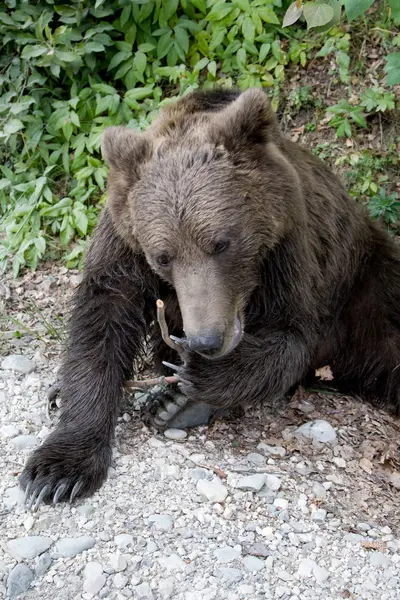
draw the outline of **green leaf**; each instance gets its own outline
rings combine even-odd
[[[117,66],[122,62],[132,57],[132,52],[122,51],[121,52],[117,52],[112,58],[109,63],[107,70],[109,71],[113,69]]]
[[[77,210],[73,210],[73,212],[75,219],[75,225],[80,234],[84,236],[87,234],[88,224],[88,218],[84,212]]]
[[[236,54],[238,66],[239,68],[244,69],[246,65],[246,53],[245,49],[241,48],[240,48]]]
[[[156,48],[155,44],[149,43],[143,43],[138,46],[138,50],[139,50],[142,52],[149,52],[155,49]]]
[[[189,49],[189,37],[186,30],[182,27],[176,26],[174,29],[176,41],[185,54],[187,54]]]
[[[334,13],[332,19],[322,26],[317,27],[313,28],[316,33],[322,33],[329,30],[340,21],[341,13],[341,0],[316,0],[316,4],[327,4],[332,7]]]
[[[165,2],[164,9],[164,14],[166,21],[169,21],[176,13],[178,8],[179,0],[168,0]]]
[[[140,51],[137,51],[135,55],[134,61],[134,66],[137,71],[142,75],[144,72],[146,68],[147,64],[147,59],[146,54]]]
[[[48,52],[49,50],[50,49],[45,46],[39,45],[26,45],[23,50],[21,54],[21,58],[23,59],[27,59],[37,57],[42,55]]]
[[[153,93],[153,86],[148,86],[144,87],[140,87],[132,89],[126,92],[124,98],[133,101],[141,100],[149,96]]]
[[[263,63],[269,52],[271,48],[271,44],[267,43],[265,43],[261,45],[260,49],[259,58],[259,62],[262,63]]]
[[[248,14],[251,12],[251,8],[249,2],[249,0],[234,0],[234,4],[239,7],[242,11]]]
[[[400,83],[400,52],[392,52],[387,57],[386,65],[384,67],[385,72],[387,73],[386,80],[388,85],[396,85]]]
[[[87,43],[86,43],[84,47],[85,54],[88,54],[94,52],[102,52],[105,50],[105,46],[103,44],[96,42],[92,41]]]
[[[55,50],[55,56],[60,60],[64,62],[73,62],[79,59],[79,57],[75,53],[71,51],[67,51]]]
[[[215,61],[211,61],[207,66],[207,68],[210,73],[214,78],[216,77],[217,65]]]
[[[172,30],[171,30],[167,32],[168,33],[162,35],[159,39],[157,47],[157,58],[160,59],[164,58],[168,53],[170,49],[173,45],[173,41],[171,40],[172,34]]]
[[[333,8],[328,4],[324,3],[318,4],[315,2],[308,2],[303,5],[303,13],[307,23],[308,29],[315,27],[323,26],[330,22],[333,18],[334,14]]]
[[[219,21],[226,17],[230,13],[233,8],[232,4],[224,2],[219,2],[213,6],[211,10],[206,17],[208,21]]]
[[[346,15],[349,21],[353,20],[365,13],[373,4],[374,0],[343,0]]]
[[[277,25],[281,24],[279,19],[272,8],[268,6],[261,6],[256,9],[260,18],[266,23],[277,24]]]
[[[62,127],[62,130],[65,137],[68,141],[71,137],[73,132],[73,125],[71,121],[67,121],[69,122],[64,123]]]
[[[251,18],[250,17],[246,17],[243,21],[242,27],[242,31],[244,39],[252,43],[254,42],[255,36],[255,27],[253,22]]]
[[[285,27],[289,26],[293,24],[300,18],[303,13],[303,7],[298,8],[297,3],[293,2],[289,7],[286,12],[284,17],[282,26]]]
[[[8,135],[13,134],[19,131],[24,128],[24,124],[18,119],[10,119],[4,126],[4,132]]]

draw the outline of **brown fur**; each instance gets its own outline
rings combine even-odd
[[[196,340],[216,336],[224,342],[212,358],[191,353],[183,375],[185,391],[191,400],[204,400],[216,406],[248,404],[280,397],[315,368],[330,364],[337,382],[365,397],[398,411],[400,406],[400,254],[396,244],[357,207],[331,169],[305,149],[283,137],[267,98],[259,89],[242,93],[220,91],[191,94],[165,109],[147,131],[139,135],[125,128],[111,128],[104,133],[103,152],[110,166],[109,200],[88,255],[82,284],[76,294],[68,350],[63,365],[62,415],[58,427],[28,461],[21,482],[37,495],[47,486],[43,500],[66,499],[75,485],[73,495],[90,495],[105,479],[119,401],[124,381],[132,375],[132,363],[143,347],[145,336],[152,331],[155,362],[168,356],[154,323],[155,298],[160,297],[166,302],[170,332]],[[239,319],[245,331],[239,343],[235,331]],[[230,246],[217,253],[218,243]]]

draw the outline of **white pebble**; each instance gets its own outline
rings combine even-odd
[[[211,481],[204,479],[200,479],[197,483],[196,488],[199,493],[206,498],[211,502],[215,503],[220,502],[224,502],[228,494],[227,488],[223,485],[218,477],[213,477],[215,478]]]
[[[183,430],[179,429],[175,429],[171,428],[172,429],[166,429],[164,432],[164,436],[169,439],[174,440],[182,440],[186,439],[187,435],[187,432]]]

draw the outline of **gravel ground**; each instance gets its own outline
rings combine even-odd
[[[126,398],[118,427],[114,460],[106,484],[93,497],[74,505],[43,506],[35,513],[26,510],[16,479],[30,451],[47,436],[53,425],[45,416],[46,389],[52,384],[59,364],[60,342],[52,336],[47,321],[58,327],[57,313],[64,316],[67,295],[80,278],[77,274],[53,267],[15,282],[7,279],[0,286],[0,301],[3,305],[0,394],[0,598],[80,599],[199,600],[279,599],[284,600],[400,600],[400,541],[397,458],[400,423],[382,412],[342,396],[299,390],[291,400],[273,407],[250,411],[239,421],[223,422],[191,431],[183,440],[181,432],[159,435],[142,424],[132,399]],[[25,359],[11,359],[10,355],[23,355]]]

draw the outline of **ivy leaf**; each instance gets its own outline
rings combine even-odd
[[[342,0],[345,8],[346,15],[349,21],[351,21],[362,15],[364,13],[372,6],[374,0]]]
[[[307,23],[308,29],[315,27],[323,26],[330,22],[334,15],[333,8],[329,4],[325,3],[318,4],[315,2],[308,2],[303,5],[303,13]]]

